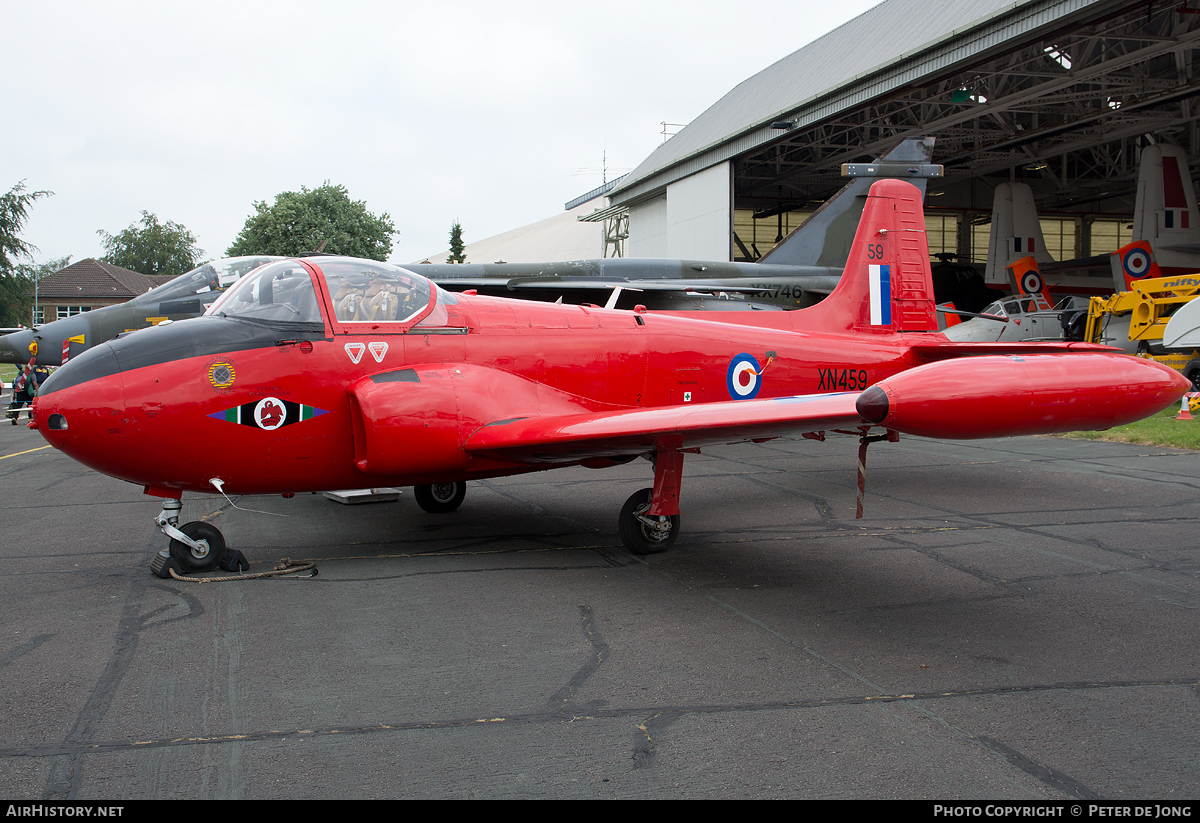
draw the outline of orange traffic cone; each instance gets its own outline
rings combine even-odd
[[[1179,413],[1173,420],[1194,420],[1190,412],[1190,400],[1196,394],[1192,392],[1189,392],[1184,394],[1181,400],[1181,408]]]

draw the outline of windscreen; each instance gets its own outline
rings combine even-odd
[[[323,325],[317,297],[308,269],[296,260],[283,260],[263,267],[240,280],[209,310],[209,314],[270,323],[302,323]]]

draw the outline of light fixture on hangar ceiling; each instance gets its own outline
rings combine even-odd
[[[960,103],[987,103],[987,97],[973,89],[967,88],[961,88],[952,90],[950,102],[955,104]]]
[[[796,125],[795,121],[780,120],[771,123],[770,128],[780,130],[789,130],[795,127]]]

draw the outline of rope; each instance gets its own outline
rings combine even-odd
[[[289,575],[311,570],[309,577],[316,577],[319,573],[314,561],[293,561],[288,558],[283,558],[273,571],[266,572],[215,577],[188,577],[178,574],[173,568],[169,570],[172,578],[183,582],[204,583],[248,580]]]

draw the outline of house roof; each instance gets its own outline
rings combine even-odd
[[[40,281],[38,288],[39,297],[44,298],[110,299],[118,302],[128,300],[170,280],[171,276],[149,276],[95,259],[89,258],[77,262]]]

